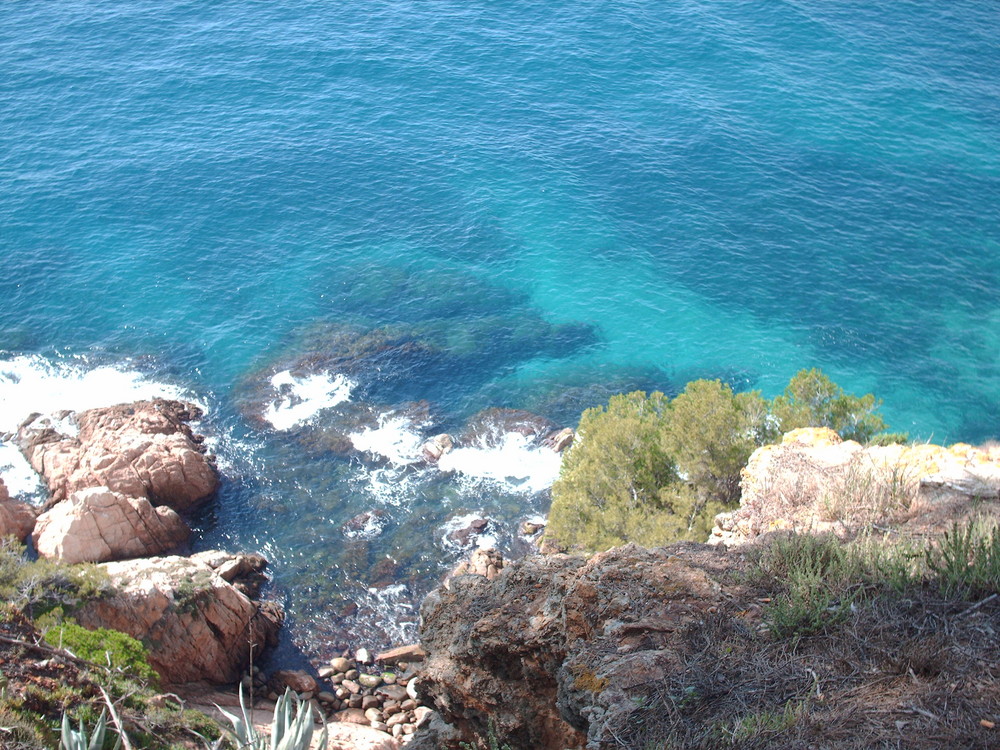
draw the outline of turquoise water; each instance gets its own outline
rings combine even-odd
[[[0,7],[0,349],[4,360],[33,355],[29,369],[60,362],[63,380],[105,364],[180,388],[210,408],[206,423],[228,477],[218,500],[198,520],[202,543],[263,547],[274,559],[275,590],[290,603],[293,639],[319,649],[345,639],[386,640],[412,633],[407,607],[460,551],[440,543],[442,523],[467,511],[509,521],[545,511],[545,492],[467,472],[444,476],[398,462],[337,457],[316,440],[330,414],[318,411],[308,425],[280,430],[247,418],[253,389],[341,324],[367,331],[388,325],[433,344],[433,357],[382,360],[358,375],[349,399],[387,407],[427,399],[433,423],[398,434],[458,429],[468,416],[487,406],[526,407],[564,424],[615,389],[678,389],[691,377],[715,377],[774,396],[800,367],[820,366],[849,391],[878,393],[891,426],[921,439],[979,441],[1000,436],[1000,11],[995,3],[896,3],[556,2],[181,3],[7,3]],[[344,520],[373,507],[386,510],[388,527],[362,545],[339,532]],[[404,625],[385,633],[386,608],[398,607]],[[340,596],[340,609],[301,603]],[[3,391],[11,409],[22,400],[13,386]]]

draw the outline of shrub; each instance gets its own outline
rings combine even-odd
[[[846,438],[867,441],[885,428],[874,395],[858,397],[846,393],[819,370],[801,370],[789,383],[783,395],[769,402],[756,392],[734,394],[729,386],[717,380],[694,380],[672,401],[660,392],[614,395],[605,406],[586,410],[581,417],[576,440],[564,457],[559,479],[554,485],[546,538],[558,545],[594,551],[629,542],[652,546],[683,539],[706,539],[717,513],[740,502],[740,473],[755,448],[778,439],[783,431],[806,426],[828,426]],[[900,476],[898,486],[879,488],[877,511],[888,511],[908,504],[906,477]],[[878,437],[879,442],[898,441],[906,436],[884,434]],[[844,510],[831,503],[830,512],[836,514]]]
[[[779,422],[781,431],[785,432],[802,427],[829,427],[846,439],[866,443],[874,436],[886,429],[886,424],[877,410],[881,403],[871,393],[860,397],[847,393],[816,368],[798,372],[790,381],[783,394],[772,401],[772,412]]]
[[[661,393],[635,392],[612,397],[606,406],[586,410],[581,417],[576,440],[564,458],[559,478],[553,487],[553,503],[546,535],[562,544],[579,546],[585,549],[603,549],[630,539],[644,543],[655,543],[649,530],[666,525],[668,534],[680,533],[683,526],[675,516],[674,507],[665,493],[680,483],[675,464],[663,448],[663,435],[668,419],[669,399]]]
[[[82,601],[100,598],[112,592],[112,585],[106,573],[94,564],[78,564],[70,565],[50,560],[42,559],[31,561],[25,557],[25,547],[12,538],[8,537],[0,541],[0,597],[20,608],[31,618],[44,614],[58,607],[72,607]]]
[[[722,382],[702,380],[692,382],[672,401],[659,392],[647,395],[641,391],[612,397],[607,406],[587,410],[582,416],[577,439],[565,457],[560,476],[554,487],[547,537],[557,543],[589,550],[599,550],[627,542],[651,546],[682,539],[703,539],[709,534],[715,514],[739,501],[739,474],[753,450],[774,432],[765,401],[758,393],[735,394]]]
[[[44,634],[44,639],[53,646],[66,649],[79,658],[123,672],[155,684],[159,678],[148,662],[148,651],[142,643],[129,635],[115,630],[100,628],[89,630],[70,621],[50,627]]]
[[[944,596],[972,597],[1000,593],[1000,526],[980,520],[960,526],[956,522],[950,531],[944,533],[940,545],[928,545],[925,555],[926,565],[934,575],[937,586]]]

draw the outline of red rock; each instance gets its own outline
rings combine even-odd
[[[29,504],[10,498],[8,491],[4,483],[0,479],[0,537],[13,536],[22,542],[30,535],[35,524],[36,510]]]
[[[103,486],[129,497],[145,497],[155,505],[167,505],[179,511],[188,510],[215,491],[218,481],[216,471],[187,423],[201,416],[197,407],[181,402],[157,399],[83,411],[75,416],[78,435],[63,434],[44,419],[25,423],[18,431],[18,443],[35,470],[45,478],[50,492],[49,506],[64,499],[77,490]]]
[[[32,537],[39,555],[69,563],[99,562],[157,555],[176,547],[188,538],[190,530],[176,512],[166,507],[154,508],[147,499],[127,497],[103,487],[73,492],[68,499],[39,516]]]
[[[147,644],[150,649],[149,660],[166,684],[175,684],[202,680],[217,684],[235,682],[249,665],[251,656],[258,658],[266,644],[274,644],[283,616],[274,604],[254,602],[223,579],[206,563],[185,557],[171,556],[101,564],[116,589],[112,595],[86,602],[73,612],[80,625],[90,628],[104,627],[125,632]]]
[[[412,662],[417,661],[422,661],[426,656],[426,651],[418,644],[411,644],[390,649],[377,654],[375,658],[376,661],[388,664],[394,664],[400,661]]]

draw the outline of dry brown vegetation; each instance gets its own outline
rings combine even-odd
[[[661,684],[626,726],[612,728],[619,747],[637,750],[740,748],[997,748],[1000,742],[1000,602],[995,590],[997,569],[991,570],[993,586],[948,586],[948,570],[934,571],[927,563],[940,565],[944,554],[900,550],[909,560],[893,571],[900,558],[873,556],[874,545],[853,554],[834,538],[786,537],[764,542],[733,577],[741,594],[700,625],[689,627],[682,642],[685,669]],[[791,615],[787,607],[801,574],[803,558],[818,562],[818,577],[805,587],[813,598]],[[1000,538],[987,536],[979,553],[986,553],[991,539],[996,554]],[[969,569],[998,562],[968,559]],[[959,549],[963,539],[952,535],[951,543]]]

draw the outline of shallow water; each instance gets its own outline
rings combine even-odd
[[[451,519],[477,513],[497,520],[499,544],[516,544],[506,526],[546,509],[552,458],[508,441],[454,456],[450,475],[411,463],[418,437],[461,429],[467,418],[490,405],[529,409],[564,425],[612,392],[634,388],[676,390],[693,377],[715,377],[774,396],[798,369],[818,365],[850,391],[879,393],[890,425],[921,439],[978,441],[1000,436],[1000,51],[994,39],[1000,12],[990,3],[893,4],[573,3],[294,3],[5,4],[0,10],[0,359],[0,431],[29,412],[76,408],[153,391],[184,394],[208,408],[205,423],[226,478],[218,497],[197,519],[200,545],[258,548],[273,559],[274,590],[291,608],[291,639],[321,653],[349,640],[379,642],[412,637],[412,604],[462,551],[445,539]],[[413,345],[312,372],[293,370],[345,331],[381,331]],[[344,535],[343,522],[376,508],[386,515],[362,536]],[[360,453],[345,458],[334,450],[347,419]],[[259,403],[274,376],[286,385],[286,402]],[[3,472],[21,492],[34,491],[23,465]],[[344,412],[367,403],[372,424]]]

